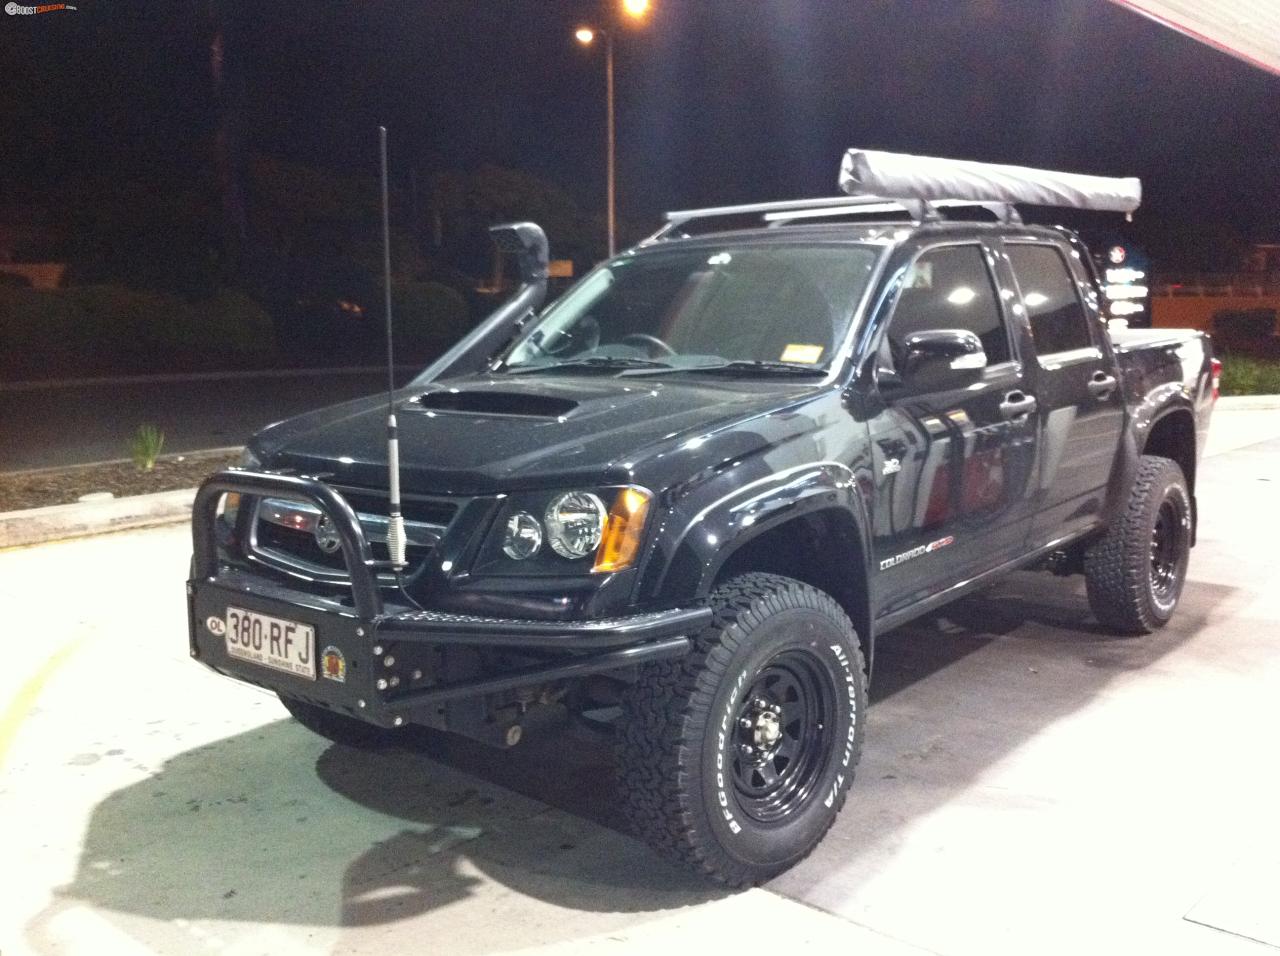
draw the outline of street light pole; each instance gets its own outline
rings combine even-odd
[[[576,39],[584,46],[590,46],[597,36],[603,36],[605,49],[606,87],[606,130],[607,238],[608,254],[611,258],[616,252],[616,150],[613,21],[608,30],[586,25],[580,26],[575,32]],[[651,0],[621,0],[621,9],[626,18],[637,21],[642,20],[649,10]]]

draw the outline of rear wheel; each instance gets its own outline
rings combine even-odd
[[[308,703],[279,693],[279,699],[295,720],[312,732],[335,743],[358,749],[376,749],[392,744],[401,733],[401,729],[382,728],[330,710],[321,706]]]
[[[1190,497],[1182,470],[1175,461],[1155,456],[1142,456],[1126,509],[1103,537],[1089,547],[1085,554],[1085,575],[1090,606],[1101,623],[1124,634],[1145,634],[1165,625],[1172,616],[1182,592],[1189,562],[1191,535],[1191,512]]]
[[[712,594],[713,623],[697,637],[694,651],[684,660],[648,666],[626,694],[619,736],[620,787],[633,828],[659,851],[731,886],[755,885],[781,872],[809,854],[830,827],[846,798],[860,753],[866,704],[865,672],[858,641],[848,617],[830,596],[798,581],[774,575],[748,574],[727,582]]]

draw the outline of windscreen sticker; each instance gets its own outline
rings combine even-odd
[[[780,358],[781,361],[808,364],[815,364],[820,360],[824,350],[824,346],[809,344],[788,344],[783,351]]]

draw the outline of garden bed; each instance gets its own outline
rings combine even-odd
[[[1226,354],[1221,357],[1223,365],[1220,383],[1221,393],[1228,396],[1263,395],[1280,394],[1280,360],[1245,356],[1233,354]]]
[[[152,471],[140,471],[132,461],[118,461],[18,472],[0,473],[0,512],[74,503],[84,495],[105,492],[121,497],[195,487],[212,472],[236,463],[239,453],[222,450],[166,455],[159,458]]]

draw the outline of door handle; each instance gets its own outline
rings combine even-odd
[[[1037,402],[1035,396],[1026,394],[1020,390],[1015,390],[1008,393],[1000,403],[999,408],[1003,417],[1008,420],[1014,419],[1027,414],[1035,409]]]
[[[1100,400],[1106,398],[1116,388],[1117,382],[1116,378],[1103,371],[1096,371],[1088,384],[1089,391]]]

